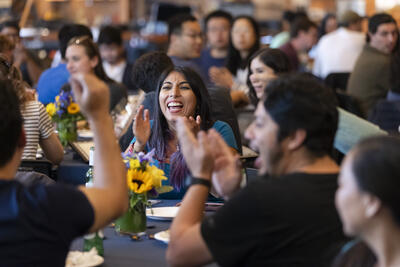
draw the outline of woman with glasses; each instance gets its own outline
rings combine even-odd
[[[108,85],[110,90],[110,111],[118,111],[125,106],[127,99],[127,90],[125,86],[114,81],[107,76],[103,68],[99,51],[97,45],[93,42],[89,36],[79,36],[81,37],[72,38],[69,42],[66,51],[67,70],[72,74],[77,73],[93,73]],[[62,90],[70,90],[69,83],[63,87]]]

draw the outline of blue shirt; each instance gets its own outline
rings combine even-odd
[[[228,146],[238,150],[235,138],[232,130],[230,126],[226,123],[222,121],[215,121],[212,127],[214,129],[220,134]],[[160,194],[159,198],[170,199],[182,199],[187,189],[187,186],[179,190],[175,189],[171,192]],[[155,164],[154,165],[163,170],[168,180],[162,181],[163,185],[170,185],[169,179],[170,177],[170,163],[165,163],[161,164],[159,161],[155,160]],[[136,142],[135,136],[131,142],[131,144]],[[146,150],[149,152],[150,148],[147,143]],[[152,128],[153,124],[153,120],[151,120],[150,123]]]
[[[86,233],[94,222],[94,210],[85,195],[75,187],[57,184],[47,186],[43,184],[39,184],[31,186],[25,186],[14,180],[0,180],[0,266],[14,267],[19,266],[64,267],[67,253],[73,239]]]
[[[209,68],[213,66],[218,67],[224,67],[226,58],[216,58],[212,57],[211,53],[209,48],[202,50],[200,58],[195,59],[195,61],[200,67],[202,71],[203,74],[207,76],[207,80],[210,80],[209,75]]]
[[[39,101],[45,105],[51,102],[55,102],[55,97],[59,94],[61,87],[68,82],[70,75],[66,67],[66,64],[59,64],[58,66],[48,69],[42,73],[38,81],[37,87],[38,97]]]

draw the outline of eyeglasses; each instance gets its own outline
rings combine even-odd
[[[194,39],[198,38],[203,39],[203,34],[201,33],[183,33],[182,35],[186,36],[192,39]]]
[[[82,36],[80,36],[72,38],[68,43],[68,45],[73,45],[71,44],[79,45],[85,41],[91,41],[91,40],[90,36],[86,35]]]

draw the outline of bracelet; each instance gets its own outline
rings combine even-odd
[[[211,189],[211,182],[208,180],[202,178],[192,177],[191,176],[191,181],[190,185],[194,185],[196,184],[203,185],[207,187],[209,188],[207,189]]]

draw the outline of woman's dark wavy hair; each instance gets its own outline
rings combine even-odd
[[[370,193],[380,199],[385,206],[389,208],[397,225],[400,227],[400,195],[398,191],[400,187],[400,141],[399,137],[389,136],[377,136],[362,140],[354,149],[352,165],[352,170],[358,186],[362,191]]]
[[[260,31],[259,26],[255,19],[249,16],[242,15],[235,18],[232,23],[232,27],[233,27],[236,21],[240,19],[245,19],[249,21],[253,28],[255,35],[255,42],[251,48],[250,49],[247,58],[243,59],[241,58],[240,53],[233,45],[232,38],[232,32],[230,35],[230,39],[228,53],[227,57],[226,64],[225,64],[227,68],[232,74],[232,75],[236,75],[237,71],[239,68],[244,69],[247,65],[247,63],[254,52],[255,53],[260,47]]]
[[[72,45],[82,46],[84,48],[87,55],[91,60],[95,57],[99,58],[98,59],[98,63],[94,68],[94,72],[97,77],[103,81],[107,83],[111,82],[115,82],[110,78],[108,77],[103,68],[102,62],[98,47],[97,46],[88,35],[83,35],[85,36],[80,36],[72,38],[68,43],[68,44],[67,48]]]
[[[211,115],[211,107],[210,98],[206,87],[200,76],[195,71],[188,67],[175,67],[177,66],[166,69],[160,76],[154,104],[154,118],[152,130],[149,142],[150,149],[155,149],[155,154],[158,161],[163,162],[167,154],[168,141],[169,141],[175,138],[175,133],[169,128],[168,123],[159,105],[159,96],[164,81],[171,72],[177,72],[183,75],[190,85],[196,97],[196,105],[194,118],[199,114],[201,118],[200,130],[207,130],[211,128],[214,122]],[[185,178],[189,172],[182,154],[179,150],[171,155],[170,162],[170,184],[174,186],[175,189],[180,189],[184,184]]]
[[[251,101],[253,105],[257,105],[259,100],[256,94],[256,92],[250,81],[250,76],[252,73],[250,66],[253,60],[258,57],[262,63],[271,68],[277,75],[289,72],[290,64],[286,54],[279,49],[263,48],[258,51],[252,55],[249,59],[248,65],[248,69],[247,84],[249,88],[249,96]]]
[[[286,74],[282,75],[270,83],[266,88],[265,94],[262,101],[265,109],[279,127],[278,138],[278,142],[282,140],[299,129],[305,130],[307,134],[303,144],[314,157],[319,157],[332,154],[334,139],[338,124],[338,112],[336,106],[336,102],[331,100],[336,98],[332,91],[327,88],[314,76],[310,74],[303,73],[299,74]]]

